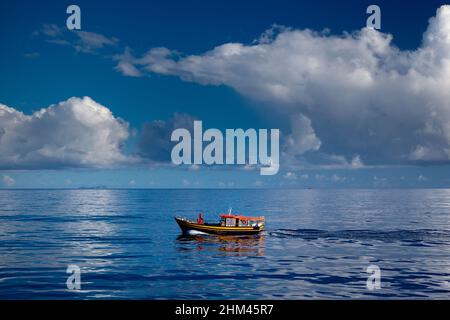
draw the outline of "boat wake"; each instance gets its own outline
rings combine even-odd
[[[422,229],[408,230],[344,230],[332,231],[313,229],[279,229],[274,231],[268,232],[270,236],[281,238],[298,238],[306,240],[316,240],[320,239],[339,240],[371,241],[394,242],[402,241],[401,242],[421,243],[425,242],[434,244],[439,243],[450,243],[450,232],[443,230]]]
[[[188,229],[187,234],[191,236],[202,235],[208,235],[207,233],[196,230],[189,230]]]

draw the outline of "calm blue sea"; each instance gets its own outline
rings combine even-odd
[[[397,298],[450,298],[450,190],[427,190],[4,190],[0,191],[0,298],[8,299],[228,299]],[[230,207],[247,215],[266,215],[267,230],[263,235],[254,237],[182,237],[172,216],[183,215],[194,218],[199,210],[203,212],[206,220],[217,220],[216,212],[225,211]],[[366,268],[373,263],[381,268],[381,289],[372,291],[366,288]],[[81,291],[69,291],[66,286],[68,264],[78,265],[81,270]]]

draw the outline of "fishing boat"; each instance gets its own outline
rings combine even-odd
[[[210,223],[204,222],[201,212],[196,222],[183,217],[176,216],[175,219],[184,234],[206,234],[229,235],[247,235],[256,234],[262,231],[265,225],[265,217],[249,217],[237,214],[232,214],[230,209],[230,212],[226,214],[220,214],[220,221],[217,223]]]

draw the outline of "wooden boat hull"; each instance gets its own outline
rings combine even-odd
[[[244,227],[245,226],[239,227],[233,227],[216,225],[206,224],[200,224],[196,223],[177,217],[174,218],[184,234],[188,234],[191,231],[195,231],[204,233],[208,234],[227,235],[248,235],[257,234],[264,229],[264,225],[257,227],[250,227],[252,226]]]

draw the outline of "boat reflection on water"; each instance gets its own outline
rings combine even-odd
[[[183,244],[192,244],[196,247],[190,247],[190,249],[195,249],[199,251],[208,250],[217,250],[221,253],[234,256],[264,256],[265,249],[264,238],[264,233],[253,235],[246,235],[238,236],[197,234],[199,235],[181,235],[177,237],[177,241]],[[189,248],[183,247],[184,251]]]

